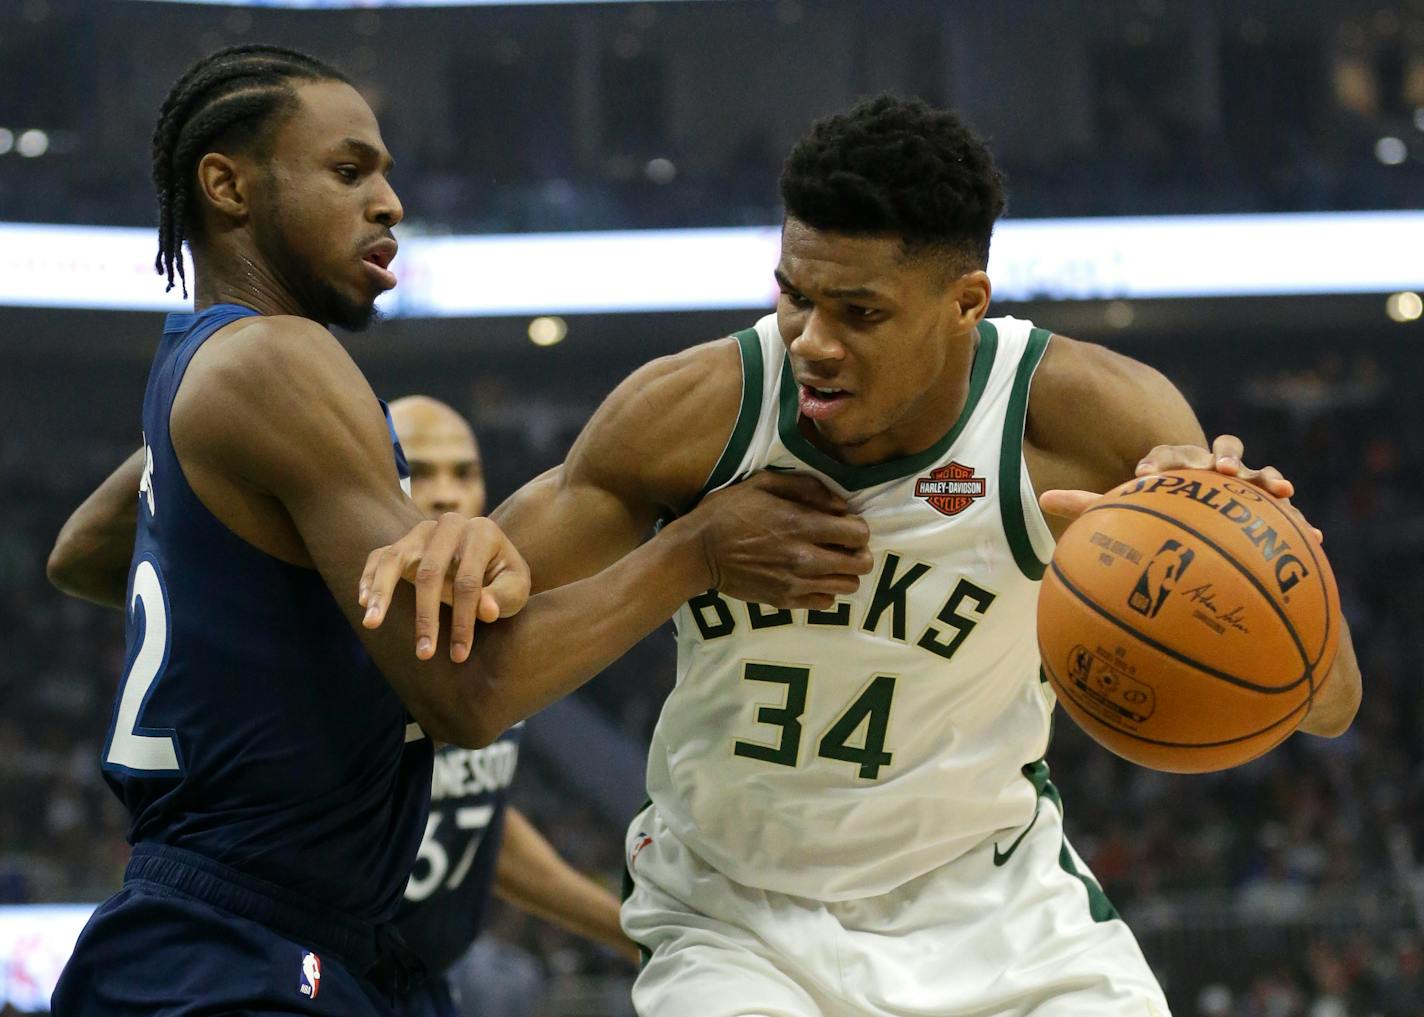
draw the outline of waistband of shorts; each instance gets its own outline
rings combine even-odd
[[[146,882],[168,888],[264,926],[313,950],[334,953],[352,964],[355,971],[365,973],[378,964],[395,946],[404,946],[392,926],[370,922],[336,912],[260,878],[242,872],[197,853],[166,845],[142,843],[135,845],[125,873],[125,883]]]

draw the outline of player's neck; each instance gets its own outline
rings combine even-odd
[[[248,307],[264,315],[291,315],[311,318],[309,314],[279,277],[256,259],[243,254],[200,256],[194,252],[195,283],[194,288],[195,310],[201,311],[216,304],[229,303]]]

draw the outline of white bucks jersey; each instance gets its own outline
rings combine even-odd
[[[695,852],[739,883],[793,895],[837,901],[885,893],[1000,833],[1005,851],[1033,818],[1048,771],[1042,761],[1049,737],[1052,695],[1040,676],[1035,629],[1037,583],[1053,546],[1022,461],[1022,444],[1029,387],[1050,335],[1026,322],[1004,317],[980,324],[965,406],[958,421],[933,447],[913,456],[868,466],[846,466],[812,446],[798,430],[798,389],[773,315],[739,334],[744,376],[742,407],[731,438],[707,485],[709,491],[763,469],[809,474],[844,496],[870,526],[874,571],[830,610],[778,610],[709,592],[690,601],[676,616],[679,650],[677,685],[663,708],[650,750],[649,793],[672,830]]]

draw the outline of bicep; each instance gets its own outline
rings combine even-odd
[[[646,365],[623,382],[598,409],[578,437],[563,464],[530,482],[492,514],[529,564],[534,591],[550,590],[593,575],[622,558],[650,535],[657,520],[678,514],[694,501],[731,434],[741,397],[738,347],[725,341],[694,348]]]

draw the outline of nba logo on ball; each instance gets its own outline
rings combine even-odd
[[[1178,541],[1168,539],[1150,560],[1140,576],[1128,599],[1129,608],[1149,618],[1156,617],[1167,597],[1190,565],[1195,555],[1191,549],[1183,547]]]
[[[298,991],[314,1000],[318,995],[321,976],[319,957],[315,953],[304,950],[301,963],[301,982]]]

